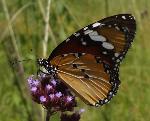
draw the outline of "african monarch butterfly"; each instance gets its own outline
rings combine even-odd
[[[95,106],[104,104],[110,101],[110,100],[116,93],[120,84],[119,76],[118,71],[119,73],[119,67],[120,63],[125,56],[134,38],[136,29],[136,23],[134,17],[130,14],[120,14],[109,17],[103,19],[87,26],[81,29],[73,34],[68,38],[56,47],[50,55],[48,59],[39,59],[38,61],[39,65],[44,67],[47,71],[47,73],[52,75],[54,78],[58,78],[77,94],[85,103]]]

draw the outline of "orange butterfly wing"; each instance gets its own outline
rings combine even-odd
[[[113,74],[105,69],[104,64],[101,62],[96,60],[95,56],[94,56],[90,54],[84,54],[79,57],[80,56],[76,56],[76,54],[67,54],[64,56],[57,56],[49,62],[52,64],[52,65],[57,67],[57,76],[70,88],[86,103],[90,104],[91,105],[103,104],[107,102],[112,98],[113,94],[115,94],[117,89],[118,89],[118,85],[117,84],[116,85],[114,80],[112,81]],[[119,83],[119,80],[117,80],[116,83]]]

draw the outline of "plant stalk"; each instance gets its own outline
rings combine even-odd
[[[46,119],[46,121],[50,121],[51,113],[51,111],[49,110],[47,110]]]

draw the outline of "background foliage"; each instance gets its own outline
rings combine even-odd
[[[47,3],[47,0],[1,0],[0,3],[0,121],[41,121],[44,117],[43,109],[38,105],[33,103],[27,90],[26,79],[30,74],[36,73],[36,58],[42,57],[45,55],[49,55],[52,50],[56,47],[56,45],[65,39],[75,31],[95,21],[108,16],[121,13],[132,13],[136,17],[137,23],[137,32],[135,40],[132,47],[129,51],[126,58],[120,68],[120,78],[122,82],[117,95],[110,103],[100,108],[96,108],[87,106],[80,101],[79,107],[85,107],[86,111],[82,116],[81,121],[149,121],[150,117],[149,113],[150,103],[150,82],[149,78],[150,70],[150,35],[149,37],[150,29],[150,1],[148,0],[77,0],[52,0],[50,7],[49,36],[49,40],[46,46],[47,50],[46,54],[43,50],[43,43],[45,22],[44,20]],[[34,60],[12,64],[16,59],[30,59]],[[53,121],[58,121],[58,115],[53,116]]]

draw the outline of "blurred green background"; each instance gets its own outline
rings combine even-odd
[[[56,46],[74,32],[83,27],[107,16],[123,13],[131,13],[136,17],[137,23],[137,33],[133,44],[120,68],[120,75],[121,85],[117,94],[110,103],[99,108],[91,107],[83,104],[80,100],[79,107],[87,109],[81,118],[81,121],[150,121],[150,76],[150,26],[150,0],[51,0],[50,7],[49,30],[49,41],[44,45],[45,27],[45,19],[47,3],[48,0],[1,0],[0,3],[0,121],[42,121],[45,115],[43,109],[32,101],[26,85],[26,77],[37,72],[36,58],[43,57],[47,57]],[[15,60],[22,59],[30,59],[34,60],[12,64]],[[51,121],[59,121],[59,115],[54,115]],[[46,51],[42,48],[48,49]]]

